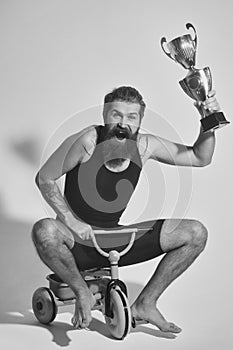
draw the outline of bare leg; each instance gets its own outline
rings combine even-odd
[[[74,315],[72,322],[75,327],[86,328],[91,321],[91,309],[95,303],[95,298],[88,288],[86,283],[83,279],[79,272],[72,254],[70,250],[71,250],[74,244],[73,235],[65,225],[59,221],[54,219],[42,219],[33,226],[32,233],[32,237],[38,253],[43,262],[58,276],[66,283],[68,284],[73,291],[76,297],[76,303]]]
[[[167,331],[175,333],[178,333],[182,330],[174,324],[167,321],[166,320],[159,311],[157,307],[157,301],[166,288],[170,285],[172,281],[182,274],[194,261],[203,250],[205,246],[207,238],[207,231],[203,225],[200,222],[192,220],[183,220],[179,222],[175,218],[164,222],[161,232],[161,246],[164,252],[167,253],[160,262],[155,272],[147,284],[131,307],[132,315],[136,320],[139,319],[146,320],[163,331]]]

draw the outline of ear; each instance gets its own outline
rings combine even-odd
[[[106,121],[108,109],[108,104],[104,104],[103,109],[103,114],[104,124]]]
[[[106,124],[106,114],[104,110],[103,109],[103,113],[102,113],[104,124]]]

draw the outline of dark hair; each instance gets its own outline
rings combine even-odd
[[[140,116],[143,117],[145,108],[146,106],[145,101],[144,103],[143,98],[141,95],[135,88],[128,86],[120,86],[122,87],[115,88],[109,93],[105,96],[104,100],[104,104],[105,104],[116,101],[120,101],[139,104],[141,106],[140,111]]]

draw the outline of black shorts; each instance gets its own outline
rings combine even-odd
[[[160,235],[162,226],[164,222],[164,219],[159,219],[161,220],[147,221],[143,222],[132,225],[123,226],[119,226],[119,228],[142,227],[150,227],[151,229],[142,233],[137,233],[135,241],[132,247],[129,252],[122,256],[119,261],[119,266],[126,266],[147,261],[154,258],[164,254],[161,247],[160,242]],[[82,243],[75,242],[75,244],[71,251],[75,259],[77,265],[80,271],[95,268],[108,267],[109,265],[108,259],[104,257],[94,248],[92,243],[87,244],[84,240],[82,245]],[[125,241],[123,245],[121,245],[115,241],[114,239],[112,245],[110,241],[104,246],[100,244],[104,251],[108,252],[113,249],[118,251],[122,251],[127,245],[130,236],[128,236],[127,241]],[[99,242],[98,237],[96,237],[98,242]],[[105,238],[106,241],[106,235]]]

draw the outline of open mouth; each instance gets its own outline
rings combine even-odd
[[[119,141],[123,141],[127,138],[124,136],[115,136],[115,138]]]
[[[121,141],[125,139],[128,139],[128,133],[127,133],[124,131],[118,131],[115,136],[117,139]]]

